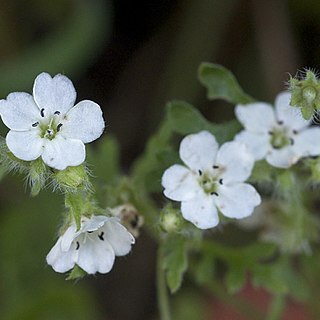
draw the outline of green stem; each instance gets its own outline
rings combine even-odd
[[[285,295],[283,294],[275,294],[271,303],[269,312],[267,318],[266,316],[266,320],[278,320],[282,319],[282,315],[284,310],[285,304]]]
[[[158,249],[157,264],[157,292],[158,306],[161,320],[169,320],[171,319],[170,312],[170,308],[169,304],[168,293],[166,284],[165,273],[162,266],[162,254],[161,245]]]

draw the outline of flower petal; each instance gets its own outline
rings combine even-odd
[[[191,222],[197,227],[201,229],[206,229],[214,227],[218,224],[219,220],[217,211],[213,197],[216,196],[206,195],[203,194],[202,196],[199,196],[191,200],[181,202],[181,210],[183,217],[187,220]]]
[[[246,129],[252,132],[261,133],[268,132],[276,122],[274,111],[271,105],[266,103],[259,102],[257,103],[252,103],[244,105],[237,105],[235,108],[235,114],[238,119]]]
[[[79,233],[75,231],[77,230],[76,225],[74,222],[65,232],[60,238],[61,240],[61,250],[63,251],[67,251],[69,250],[72,243]]]
[[[76,96],[76,92],[74,87],[71,81],[65,76],[58,74],[52,78],[49,74],[44,72],[44,73],[39,74],[35,80],[33,90],[33,95],[36,102],[40,109],[44,109],[44,116],[52,115],[57,111],[64,114],[73,107],[75,102]]]
[[[42,154],[42,158],[45,163],[49,166],[58,170],[63,170],[70,166],[75,166],[79,165],[84,162],[85,158],[85,146],[80,140],[66,139],[60,135],[56,135],[56,137],[52,140],[46,140],[44,150]]]
[[[0,113],[3,123],[10,129],[17,131],[21,131],[30,130],[33,124],[37,123],[40,117],[40,112],[31,95],[26,93],[20,92],[16,92],[8,95],[6,100],[0,100]]]
[[[193,170],[197,172],[200,170],[205,170],[210,168],[213,166],[218,148],[218,144],[215,138],[212,134],[207,131],[202,131],[196,134],[191,134],[185,137],[182,141],[180,145],[180,157],[187,166]]]
[[[235,136],[235,140],[243,143],[246,144],[250,152],[253,156],[255,160],[259,160],[263,159],[266,155],[268,150],[270,147],[270,135],[267,133],[256,133],[245,130],[243,130]]]
[[[55,245],[53,247],[48,254],[46,258],[47,263],[52,266],[53,269],[57,272],[63,273],[66,272],[74,267],[75,263],[74,255],[74,251],[63,251],[61,248],[61,238],[59,238]]]
[[[320,128],[318,127],[312,127],[304,130],[299,133],[295,136],[294,137],[294,148],[296,152],[302,156],[315,156],[320,155]]]
[[[196,175],[191,171],[185,167],[181,165],[176,164],[167,169],[164,173],[162,177],[162,186],[165,188],[163,192],[166,197],[172,200],[179,201],[185,201],[193,198],[200,188],[198,183],[196,179]]]
[[[290,167],[294,164],[300,159],[302,155],[301,154],[296,152],[295,147],[294,149],[292,146],[288,146],[280,149],[271,149],[267,155],[266,157],[266,161],[271,165],[275,167],[282,168],[288,168]]]
[[[255,188],[248,184],[244,183],[237,183],[237,184],[226,186],[220,186],[218,190],[219,196],[216,197],[216,202],[217,206],[222,213],[225,217],[240,219],[248,216],[252,214],[254,207],[258,206],[261,202],[261,198],[255,189]]]
[[[84,233],[89,231],[90,232],[95,231],[102,227],[109,219],[107,216],[100,215],[98,216],[92,216],[90,219],[85,217],[82,218],[82,224],[80,232]]]
[[[301,112],[300,108],[296,107],[290,106],[290,102],[291,96],[290,92],[283,92],[279,94],[278,94],[275,101],[275,105],[277,118],[278,121],[282,121],[285,125],[292,129],[297,130],[301,129],[309,125],[310,124],[310,120],[305,120],[302,115]]]
[[[254,159],[247,146],[243,143],[235,141],[223,143],[217,154],[216,165],[218,165],[222,173],[220,176],[223,180],[223,183],[236,182],[241,182],[245,180],[250,176],[254,163]]]
[[[10,130],[6,137],[6,142],[9,149],[16,157],[22,160],[29,161],[37,159],[43,151],[44,140],[40,138],[38,129],[33,129],[28,131],[14,131]]]
[[[88,143],[93,141],[100,137],[103,132],[105,127],[105,123],[103,118],[101,109],[99,105],[89,100],[85,100],[80,102],[69,111],[65,117],[65,120],[61,129],[61,132],[65,137],[73,139],[78,139],[85,143]]]
[[[128,254],[131,250],[131,245],[135,243],[135,240],[133,236],[129,233],[125,227],[120,224],[116,218],[110,218],[104,225],[101,229],[105,232],[105,236],[106,240],[110,243],[113,249],[116,256],[122,256]]]
[[[112,268],[115,258],[115,254],[113,249],[109,242],[105,240],[100,240],[99,238],[95,241],[86,241],[85,243],[79,240],[80,247],[78,249],[78,258],[76,262],[81,268],[89,274],[95,274],[96,272],[105,273],[109,272]]]

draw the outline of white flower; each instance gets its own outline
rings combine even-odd
[[[6,142],[9,149],[17,158],[27,161],[34,160],[41,156],[44,162],[49,166],[59,170],[63,170],[67,167],[80,165],[85,159],[85,148],[84,143],[88,143],[98,138],[102,133],[105,126],[100,106],[92,101],[84,100],[74,106],[76,98],[76,92],[72,83],[68,78],[60,74],[52,78],[48,73],[41,73],[35,80],[33,90],[33,96],[27,93],[21,92],[16,92],[9,94],[6,100],[0,100],[0,114],[4,123],[10,130],[6,137]]]
[[[249,148],[256,160],[260,160],[265,158],[270,165],[281,168],[287,168],[294,164],[301,158],[307,156],[314,156],[320,154],[320,128],[316,127],[309,127],[310,121],[305,120],[302,116],[300,109],[290,106],[290,98],[291,96],[289,92],[282,92],[276,98],[275,105],[275,109],[269,104],[260,102],[243,105],[237,105],[235,111],[237,118],[243,125],[245,129],[236,136],[235,140],[244,142]]]
[[[63,273],[73,268],[76,264],[89,274],[102,273],[106,273],[111,270],[116,256],[122,256],[128,254],[131,249],[131,245],[135,243],[134,237],[119,223],[117,218],[111,218],[101,215],[90,218],[83,218],[80,230],[76,232],[76,226],[74,222],[58,240],[47,256],[47,262],[57,272]]]
[[[255,206],[260,205],[261,199],[256,190],[249,184],[243,183],[250,175],[254,164],[254,160],[244,144],[237,142],[228,142],[223,144],[218,151],[218,145],[213,135],[206,131],[202,132],[186,136],[182,141],[180,145],[180,157],[187,167],[177,164],[172,166],[165,171],[162,178],[162,184],[165,189],[164,192],[165,196],[176,201],[181,201],[181,211],[184,218],[194,224],[201,229],[205,229],[213,227],[217,225],[219,221],[217,207],[225,217],[240,219],[249,216],[252,212]]]

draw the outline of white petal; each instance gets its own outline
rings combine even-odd
[[[74,222],[65,232],[60,238],[61,240],[61,250],[64,251],[68,251],[73,241],[77,236],[78,234],[76,231],[76,225]]]
[[[108,217],[101,215],[97,216],[92,216],[90,219],[86,218],[82,218],[82,224],[80,232],[84,233],[85,232],[90,232],[95,231],[102,227],[109,219]]]
[[[311,120],[305,120],[302,115],[301,112],[300,108],[291,106],[290,105],[291,94],[288,92],[283,92],[279,94],[278,94],[276,98],[275,104],[277,119],[278,121],[282,121],[286,126],[295,130],[298,130],[305,127],[309,125],[310,121]]]
[[[245,130],[243,130],[235,136],[235,140],[243,143],[246,144],[249,149],[250,152],[253,156],[255,160],[259,160],[263,159],[266,155],[268,150],[270,147],[270,135],[267,133],[256,133]]]
[[[44,150],[42,154],[42,158],[45,163],[49,166],[56,169],[61,170],[65,169],[69,166],[75,166],[79,165],[84,162],[85,158],[85,146],[80,140],[66,139],[60,135],[56,135],[56,137],[52,140],[46,140]]]
[[[302,156],[315,156],[320,155],[320,128],[318,127],[312,127],[304,130],[299,133],[295,136],[293,136],[294,142],[294,148],[296,152]]]
[[[29,161],[37,159],[43,151],[44,140],[40,138],[38,129],[33,129],[28,131],[14,131],[10,130],[6,137],[6,142],[9,149],[16,157],[22,160]]]
[[[72,83],[68,78],[60,74],[58,74],[52,78],[48,73],[42,73],[37,76],[34,83],[33,92],[34,99],[41,110],[43,107],[45,116],[52,115],[55,111],[59,111],[60,113],[64,114],[73,107],[75,102],[76,96],[76,92]]]
[[[106,222],[102,228],[100,229],[104,231],[104,233],[105,239],[109,242],[112,247],[114,251],[116,256],[122,256],[128,254],[131,250],[131,245],[135,243],[135,240],[133,236],[128,232],[126,228],[119,223],[116,218],[111,218]]]
[[[95,274],[96,272],[105,273],[109,272],[112,268],[115,258],[115,254],[113,249],[111,245],[105,240],[100,240],[99,237],[96,241],[88,240],[84,243],[79,240],[80,246],[77,252],[79,252],[77,261],[76,263],[85,271],[89,274]]]
[[[247,130],[258,133],[264,133],[269,131],[275,123],[276,121],[275,117],[274,110],[271,105],[263,102],[259,102],[257,103],[252,103],[245,105],[237,105],[235,109],[235,114],[238,119]]]
[[[293,147],[292,146],[288,146],[280,149],[271,149],[266,157],[266,161],[271,165],[275,167],[282,168],[288,168],[294,164],[301,158],[301,154],[297,153]]]
[[[248,184],[244,183],[237,183],[237,184],[226,186],[220,186],[217,192],[219,194],[216,198],[216,202],[217,206],[222,213],[226,217],[239,219],[251,215],[255,207],[261,203],[261,199],[255,188]]]
[[[172,200],[179,201],[184,201],[193,198],[200,188],[198,183],[196,174],[188,169],[181,165],[173,165],[165,171],[162,177],[162,186],[165,188],[163,192],[165,196]]]
[[[105,127],[105,123],[102,115],[102,111],[99,105],[89,100],[85,100],[80,102],[69,111],[66,115],[65,120],[61,129],[61,133],[67,138],[78,139],[84,142],[84,143],[88,143],[93,141],[100,137],[103,132]]]
[[[37,123],[40,117],[40,111],[34,101],[32,96],[26,93],[20,92],[16,92],[8,95],[7,100],[0,100],[0,113],[2,120],[7,127],[13,130],[20,131],[28,130],[32,128],[32,124]]]
[[[183,217],[187,220],[191,222],[197,227],[201,229],[206,229],[214,227],[218,224],[219,220],[213,197],[217,197],[214,195],[204,195],[199,196],[191,200],[182,202],[181,205],[181,210]]]
[[[61,246],[61,238],[58,239],[58,240],[52,249],[51,249],[46,258],[47,263],[52,266],[53,269],[57,272],[63,273],[73,268],[75,264],[74,259],[74,252],[72,251],[62,251]]]
[[[219,150],[217,154],[216,164],[223,173],[219,176],[223,179],[224,183],[235,182],[241,182],[247,179],[250,175],[254,164],[254,160],[253,156],[245,144],[237,141],[231,141],[223,144]]]
[[[207,131],[202,131],[196,134],[191,134],[185,137],[182,141],[180,145],[180,157],[187,166],[197,172],[200,170],[205,170],[213,166],[218,148],[218,144],[215,138],[212,134]]]

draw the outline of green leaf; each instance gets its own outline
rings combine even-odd
[[[212,123],[205,119],[201,113],[194,107],[186,102],[177,100],[167,103],[167,117],[169,125],[172,131],[180,134],[185,135],[198,132],[204,130],[211,132],[215,136],[219,143],[223,143],[224,142],[232,139],[236,133],[240,130],[241,126],[236,120],[230,121],[225,123],[217,124]]]
[[[186,243],[185,239],[180,236],[174,235],[170,235],[172,236],[168,236],[163,244],[163,267],[166,272],[166,276],[167,284],[172,294],[180,288],[182,281],[184,272],[186,271],[188,266],[187,255],[187,250]]]
[[[242,288],[245,283],[245,268],[242,267],[238,265],[234,265],[229,267],[231,268],[229,269],[225,280],[228,291],[231,295],[237,292]]]
[[[209,63],[202,63],[199,68],[198,73],[198,77],[200,82],[208,89],[207,96],[209,100],[218,99],[223,99],[229,102],[236,104],[246,104],[254,101],[254,99],[245,93],[240,86],[232,73],[221,65]]]
[[[196,268],[196,274],[195,272],[196,280],[200,285],[202,285],[213,282],[215,278],[214,276],[215,272],[215,264],[214,257],[210,254],[204,254],[204,255],[199,262]]]

